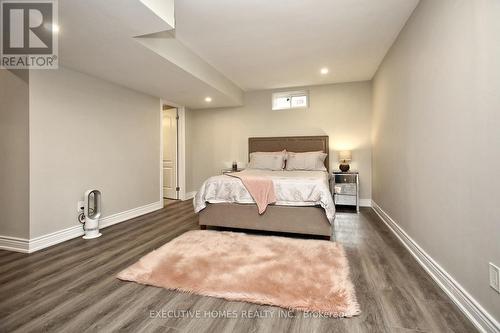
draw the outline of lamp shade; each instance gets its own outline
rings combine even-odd
[[[351,151],[340,151],[339,154],[339,161],[344,162],[350,162],[352,158],[351,153]]]

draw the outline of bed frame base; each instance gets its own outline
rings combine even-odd
[[[238,204],[219,203],[215,204],[207,204],[207,207],[199,212],[199,221],[200,229],[205,229],[209,226],[257,230],[292,233],[321,236],[325,239],[331,239],[332,235],[332,228],[322,207],[315,207],[268,206],[266,212],[261,215],[258,214],[256,205],[247,204]]]

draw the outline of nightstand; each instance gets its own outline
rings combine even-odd
[[[244,170],[243,168],[241,169],[237,169],[237,171],[233,171],[230,167],[229,169],[223,169],[221,170],[221,174],[224,175],[230,173],[236,172],[240,172]]]
[[[355,206],[358,213],[359,211],[359,176],[358,172],[348,172],[334,171],[332,179],[332,192],[334,197],[334,201],[335,205]]]

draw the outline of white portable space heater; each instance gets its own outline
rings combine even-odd
[[[84,203],[84,225],[83,227],[85,234],[83,237],[85,239],[91,239],[96,238],[102,235],[99,231],[99,218],[101,215],[101,192],[98,190],[88,190],[85,192]]]

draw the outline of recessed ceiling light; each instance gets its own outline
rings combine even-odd
[[[323,76],[324,75],[328,74],[329,70],[328,68],[324,67],[325,68],[321,68],[320,72]]]
[[[212,100],[212,98],[210,97],[206,97],[205,100],[205,102],[210,103]]]

